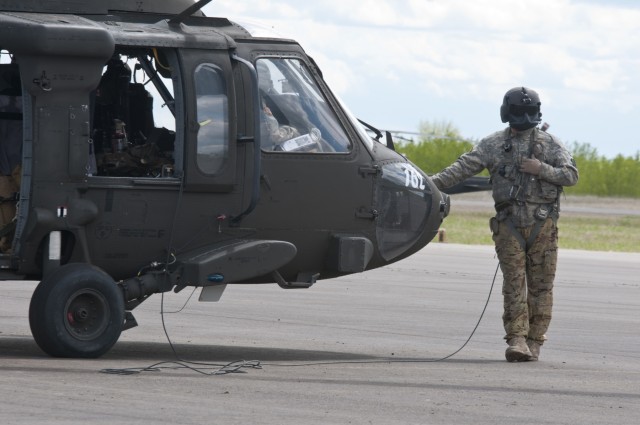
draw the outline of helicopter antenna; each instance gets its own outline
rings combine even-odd
[[[183,20],[202,8],[213,0],[199,0],[191,6],[186,9],[178,15],[174,17],[169,20],[169,24],[180,24]]]

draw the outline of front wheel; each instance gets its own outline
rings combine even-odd
[[[40,282],[32,296],[29,311],[30,327],[35,341],[42,350],[51,356],[58,357],[96,358],[107,352],[117,341],[121,333],[125,315],[124,301],[122,291],[108,274],[96,267],[82,263],[73,263],[62,266]]]

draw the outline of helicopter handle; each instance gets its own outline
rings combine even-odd
[[[253,138],[241,138],[240,141],[251,141],[253,144],[254,154],[252,190],[251,198],[249,206],[241,213],[230,220],[230,226],[238,225],[243,218],[254,210],[260,197],[261,160],[261,152],[259,140],[260,130],[260,100],[258,90],[258,77],[256,69],[251,62],[239,57],[235,51],[232,51],[230,55],[232,59],[244,65],[249,69],[254,88],[253,93],[254,132]]]

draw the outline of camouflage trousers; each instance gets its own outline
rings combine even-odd
[[[524,228],[516,228],[509,225],[507,220],[499,222],[494,217],[492,221],[493,239],[503,275],[503,287],[502,291],[504,303],[503,323],[507,340],[515,336],[522,336],[536,341],[542,344],[546,338],[545,334],[549,326],[552,314],[553,296],[553,284],[555,276],[557,260],[557,228],[554,220],[547,218],[541,226],[535,239],[528,248],[523,248],[521,241],[513,232],[519,232],[524,241],[528,240],[535,226]]]

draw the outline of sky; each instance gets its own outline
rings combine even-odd
[[[478,140],[507,126],[500,121],[499,109],[506,90],[523,85],[538,92],[542,103],[542,120],[550,125],[549,132],[567,144],[588,144],[601,155],[612,158],[618,155],[634,156],[640,152],[640,138],[635,130],[640,108],[640,2],[633,0],[324,0],[214,0],[203,9],[206,16],[222,16],[238,22],[258,22],[285,37],[297,40],[320,67],[327,83],[357,117],[381,129],[411,133],[419,131],[421,123],[452,124],[464,138]]]

